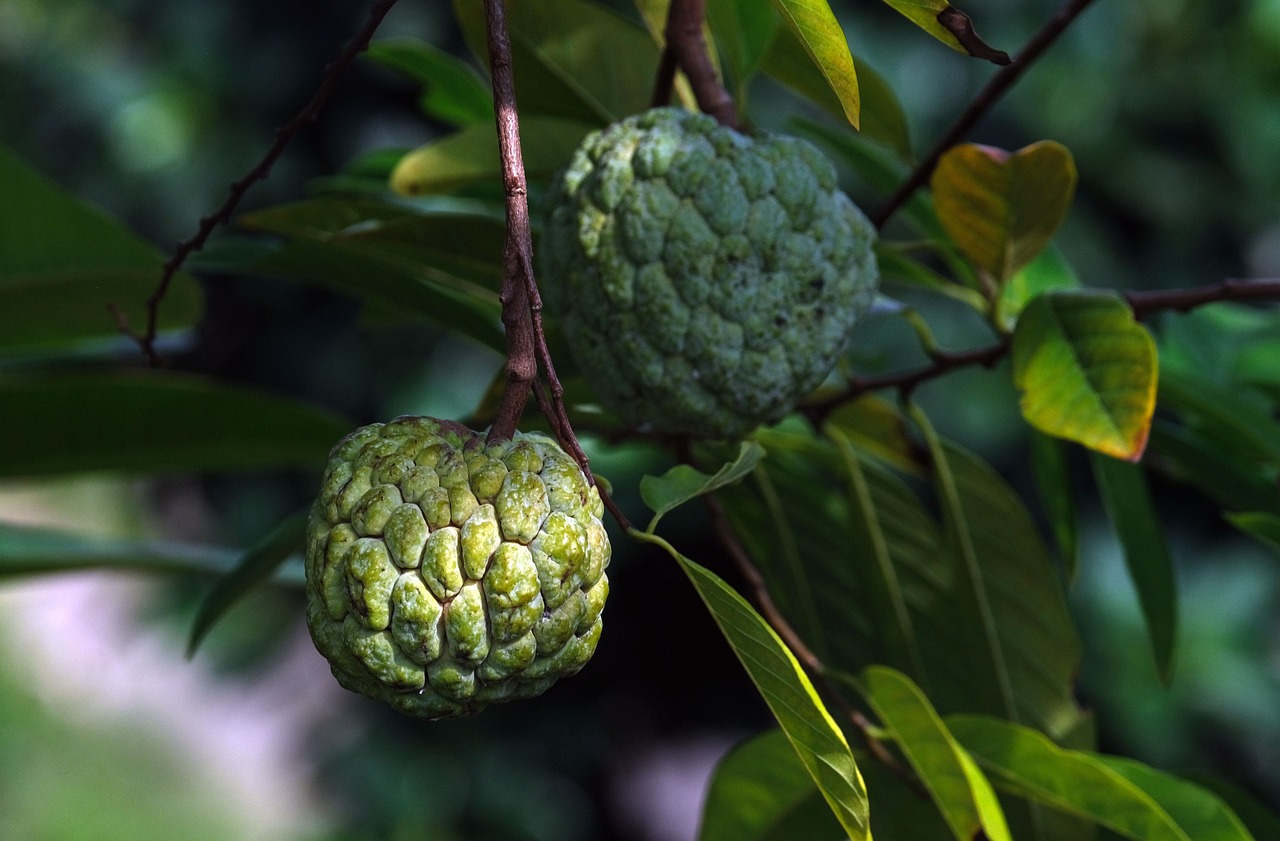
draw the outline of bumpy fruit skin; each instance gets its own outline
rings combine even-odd
[[[409,715],[436,718],[473,714],[489,703],[538,696],[558,679],[579,672],[593,654],[602,629],[601,612],[608,593],[607,566],[611,554],[599,495],[576,463],[547,436],[517,433],[513,440],[488,445],[482,435],[453,422],[407,416],[357,429],[334,446],[308,524],[306,555],[307,622],[314,641],[344,688],[388,702]]]
[[[662,432],[710,438],[734,438],[781,418],[826,377],[844,346],[849,330],[870,305],[878,283],[873,226],[838,188],[834,166],[818,149],[798,138],[765,134],[749,137],[717,124],[710,116],[664,107],[633,116],[587,136],[551,187],[540,249],[540,277],[550,309],[560,320],[575,359],[602,403],[629,423]]]

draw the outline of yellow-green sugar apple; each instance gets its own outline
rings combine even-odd
[[[817,148],[798,138],[769,134],[746,135],[716,123],[711,117],[675,108],[660,108],[627,118],[587,136],[551,187],[540,247],[540,277],[550,310],[559,318],[575,360],[602,403],[631,424],[660,432],[710,438],[733,438],[780,419],[825,378],[844,347],[849,330],[871,304],[878,284],[873,225],[838,188],[834,166]]]
[[[593,655],[602,629],[601,612],[608,593],[607,567],[611,553],[599,494],[576,462],[547,436],[517,433],[512,440],[488,444],[483,435],[454,422],[407,416],[357,429],[334,446],[308,524],[306,552],[307,621],[313,640],[343,687],[391,704],[406,714],[434,718],[473,714],[489,703],[538,696],[558,679],[578,672]]]

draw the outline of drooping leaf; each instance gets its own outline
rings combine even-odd
[[[1065,577],[1069,583],[1075,579],[1078,559],[1078,531],[1076,510],[1066,444],[1059,439],[1031,430],[1030,442],[1031,462],[1038,495],[1049,520],[1050,529],[1062,561]]]
[[[894,468],[907,474],[919,474],[920,466],[914,457],[913,444],[908,435],[905,421],[895,405],[877,394],[867,394],[838,406],[825,417],[823,428],[828,437],[840,436]]]
[[[147,317],[145,303],[161,279],[162,260],[158,252],[109,216],[71,196],[20,161],[13,153],[0,145],[0,184],[4,185],[4,200],[0,205],[0,353],[48,352],[86,341],[118,336],[119,329],[108,307],[116,304],[136,329],[144,329]],[[199,316],[201,295],[192,278],[182,274],[176,276],[159,310],[159,330],[165,331],[191,326]]]
[[[660,52],[649,34],[631,21],[598,4],[579,0],[507,0],[505,7],[512,52],[512,62],[522,125],[538,115],[559,117],[597,127],[645,109],[649,104]],[[488,68],[483,4],[469,0],[453,0],[455,15],[472,52]],[[526,138],[534,129],[521,131]]]
[[[1255,538],[1276,551],[1280,551],[1280,515],[1264,512],[1242,512],[1226,515],[1227,519],[1236,527]]]
[[[1251,836],[1227,806],[1210,793],[1191,784],[1132,762],[1061,748],[1043,734],[1029,728],[992,718],[966,715],[947,717],[946,722],[954,736],[972,755],[998,787],[1089,820],[1136,841],[1253,841]]]
[[[1074,194],[1077,177],[1073,156],[1062,144],[1043,140],[1012,153],[997,148],[965,143],[951,148],[940,158],[930,181],[939,221],[957,247],[1000,287],[1044,248],[1065,219]]]
[[[771,0],[786,26],[796,37],[841,104],[844,118],[855,128],[860,127],[860,96],[855,68],[844,33],[826,0]]]
[[[843,734],[819,698],[806,673],[786,645],[745,599],[715,574],[685,557],[657,536],[631,528],[631,536],[660,545],[674,557],[689,578],[780,725],[808,773],[812,776],[832,812],[852,841],[870,841],[866,791],[854,757]]]
[[[950,827],[957,841],[968,841],[981,834],[990,841],[1012,841],[1003,812],[991,785],[965,750],[959,746],[920,688],[900,672],[881,666],[870,666],[859,675],[858,683],[876,715],[888,730]]]
[[[302,548],[305,534],[308,511],[302,510],[287,518],[242,556],[234,569],[219,578],[202,600],[194,618],[188,641],[187,654],[190,658],[219,619],[242,598],[267,581],[289,556]]]
[[[1158,672],[1166,684],[1171,680],[1176,639],[1178,608],[1177,592],[1173,562],[1147,486],[1142,467],[1093,454],[1093,466],[1103,504],[1122,547],[1130,577],[1136,590],[1147,627]]]
[[[1037,297],[1023,310],[1014,333],[1012,348],[1014,384],[1022,391],[1021,408],[1027,421],[1043,432],[1078,442],[1098,452],[1136,462],[1146,447],[1156,400],[1157,362],[1154,342],[1146,328],[1135,321],[1131,309],[1118,297],[1107,292],[1050,293]]]
[[[662,516],[692,499],[738,481],[750,474],[765,456],[765,449],[756,441],[745,441],[740,444],[736,457],[725,464],[714,474],[707,474],[687,464],[675,465],[660,477],[648,475],[643,476],[640,481],[640,493],[646,505],[655,512],[647,530],[653,534]]]
[[[751,0],[709,0],[706,11],[707,21],[732,79],[736,98],[740,104],[744,102],[749,82],[760,69],[761,63],[781,29],[776,11],[769,5]]]
[[[0,580],[11,577],[97,569],[126,569],[147,572],[221,574],[233,569],[238,557],[236,552],[214,547],[164,541],[94,537],[65,531],[0,522]],[[279,569],[273,580],[291,586],[301,586],[303,581],[301,563]]]
[[[368,47],[367,56],[379,64],[399,71],[425,86],[418,104],[425,114],[457,126],[463,126],[475,123],[492,123],[494,114],[493,99],[488,86],[469,65],[425,42],[412,39],[388,39],[374,42]]]
[[[844,833],[785,734],[780,729],[771,729],[737,746],[721,760],[713,775],[704,805],[699,841],[788,841],[801,838],[840,838]]]
[[[104,471],[127,472],[230,470],[322,465],[330,448],[353,427],[349,422],[321,408],[282,396],[190,376],[155,372],[146,374],[111,374],[0,378],[0,477],[24,477]]]
[[[1001,65],[1011,63],[1007,54],[988,45],[978,37],[968,16],[943,0],[884,0],[888,5],[902,14],[926,32],[953,49]]]

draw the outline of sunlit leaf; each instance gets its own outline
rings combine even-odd
[[[813,777],[830,808],[852,841],[869,841],[868,808],[865,788],[857,764],[840,728],[830,716],[796,658],[769,625],[737,592],[712,572],[683,556],[659,537],[632,529],[631,536],[661,545],[679,562],[783,730],[809,774]]]
[[[1064,145],[1044,140],[1011,153],[996,148],[966,143],[951,148],[940,158],[931,179],[934,203],[940,222],[960,250],[997,285],[1003,284],[1042,250],[1065,219],[1074,194],[1077,176],[1073,158]]]
[[[840,102],[844,118],[857,129],[860,122],[860,97],[855,68],[844,33],[826,0],[770,0],[789,30],[793,33]]]
[[[512,66],[522,126],[532,117],[543,115],[600,126],[649,107],[660,52],[649,34],[631,21],[598,4],[581,0],[506,0],[505,6],[512,53]],[[470,47],[484,66],[488,67],[483,4],[472,0],[453,0],[454,13]]]
[[[750,474],[765,456],[765,449],[755,441],[743,441],[736,456],[713,474],[704,473],[687,464],[676,465],[661,476],[644,475],[640,481],[640,492],[645,504],[655,512],[647,530],[653,532],[661,518],[667,513],[692,499],[738,481]]]
[[[379,64],[399,71],[425,86],[420,99],[420,108],[428,115],[457,126],[479,123],[492,124],[494,115],[493,99],[488,86],[469,65],[425,42],[409,39],[391,39],[372,42],[367,52],[368,57]]]
[[[988,45],[977,36],[967,15],[951,6],[946,0],[884,0],[888,5],[902,14],[926,32],[953,49],[998,64],[1009,64],[1010,60],[1007,54]]]
[[[1178,602],[1173,561],[1148,488],[1142,467],[1093,453],[1093,466],[1104,507],[1123,548],[1129,574],[1137,592],[1151,642],[1157,670],[1166,684],[1171,680],[1177,628]]]
[[[111,374],[0,378],[0,476],[15,477],[107,471],[129,472],[235,470],[301,466],[322,466],[330,448],[352,428],[350,422],[318,407],[286,397],[191,376],[155,372],[146,374]]]
[[[1003,812],[990,784],[965,750],[958,745],[926,697],[908,677],[892,669],[872,665],[859,674],[858,683],[873,710],[902,752],[949,825],[957,841],[969,841],[980,834],[991,841],[1011,841]]]
[[[57,530],[0,522],[0,578],[99,569],[125,569],[145,572],[221,574],[233,569],[239,557],[237,553],[215,547],[154,540],[103,538]],[[279,568],[272,580],[278,583],[301,587],[303,581],[302,564]]]
[[[1146,328],[1135,321],[1128,305],[1116,295],[1100,292],[1081,293],[1047,293],[1036,298],[1023,310],[1014,333],[1012,349],[1014,383],[1022,391],[1021,408],[1027,421],[1043,432],[1078,442],[1094,450],[1122,459],[1138,460],[1145,449],[1156,399],[1157,362],[1154,342]]]
[[[1040,732],[1008,722],[980,716],[950,716],[945,720],[954,736],[974,757],[998,787],[1092,821],[1134,841],[1253,841],[1251,836],[1227,806],[1210,793],[1194,785],[1130,761],[1061,748]]]
[[[242,598],[271,578],[288,557],[303,548],[308,510],[302,510],[284,520],[242,556],[235,568],[219,578],[202,600],[195,616],[188,641],[187,655],[191,656],[219,619]]]
[[[704,805],[699,841],[791,841],[803,838],[838,838],[845,835],[783,731],[773,728],[737,746],[722,759],[712,777]]]
[[[79,342],[118,336],[120,331],[108,308],[111,303],[118,306],[136,330],[145,330],[147,318],[145,303],[161,279],[162,259],[158,252],[104,213],[72,197],[0,145],[0,181],[5,199],[0,205],[0,353],[60,350]],[[199,316],[201,298],[198,287],[187,275],[177,275],[158,312],[161,332],[192,325]]]

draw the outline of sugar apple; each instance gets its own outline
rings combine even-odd
[[[574,358],[602,403],[629,423],[661,432],[711,438],[737,438],[761,424],[777,421],[828,375],[855,321],[868,309],[878,284],[873,225],[838,188],[834,166],[815,146],[797,138],[764,133],[748,136],[716,123],[710,116],[661,107],[628,118],[587,136],[551,185],[539,252],[539,275],[550,310],[559,318]]]
[[[454,422],[408,416],[358,429],[341,440],[332,451],[309,519],[306,546],[307,621],[313,640],[344,688],[388,702],[406,714],[434,718],[472,714],[490,703],[539,695],[558,679],[578,672],[592,656],[602,630],[601,613],[608,591],[607,568],[611,552],[599,494],[576,463],[550,437],[519,433],[510,441],[488,444],[483,435]]]

